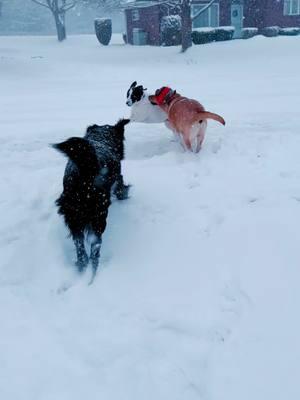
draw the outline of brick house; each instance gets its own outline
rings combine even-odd
[[[277,25],[281,27],[300,27],[300,0],[217,0],[209,9],[198,17],[193,23],[193,28],[206,27],[228,26],[231,25],[236,28],[235,37],[239,39],[242,27],[256,27],[260,29],[264,27]],[[162,17],[169,15],[173,15],[180,14],[180,5],[178,4],[170,8],[166,2],[157,0],[135,0],[134,2],[129,3],[125,11],[126,20],[127,40],[129,44],[140,44],[161,45],[161,39],[160,28]],[[192,16],[208,3],[208,0],[192,0],[191,11]]]

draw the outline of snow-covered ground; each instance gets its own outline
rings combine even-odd
[[[248,41],[233,41],[194,47],[183,56],[177,49],[123,46],[116,37],[112,46],[101,47],[93,36],[73,36],[61,45],[52,38],[0,37],[0,140],[1,200],[0,255],[0,398],[4,400],[65,400],[92,399],[119,400],[279,400],[300,398],[300,325],[299,318],[300,296],[299,283],[300,247],[300,96],[299,51],[300,37],[254,38]],[[133,184],[129,201],[112,203],[103,243],[101,267],[93,286],[87,286],[88,275],[78,279],[73,267],[74,249],[61,219],[56,213],[54,202],[62,188],[62,177],[66,160],[47,145],[74,135],[82,135],[87,125],[93,123],[113,123],[120,117],[130,115],[125,103],[126,90],[133,80],[141,81],[150,91],[167,83],[188,96],[199,99],[209,110],[221,114],[227,121],[226,127],[211,122],[203,149],[198,155],[184,153],[163,125],[131,124],[127,130],[125,178]],[[75,284],[65,292],[59,290],[71,282]]]

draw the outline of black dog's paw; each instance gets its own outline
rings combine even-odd
[[[129,198],[129,192],[131,185],[123,185],[122,187],[118,188],[115,190],[115,194],[118,200],[125,200]]]
[[[81,258],[77,260],[75,264],[78,269],[79,274],[80,273],[83,273],[87,267],[89,260],[89,259],[87,255],[88,254],[84,254]]]

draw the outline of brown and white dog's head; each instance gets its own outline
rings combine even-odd
[[[165,86],[158,89],[156,90],[155,95],[150,95],[149,97],[149,101],[154,105],[164,106],[165,105],[169,102],[170,102],[172,98],[176,95],[176,90],[171,89],[170,87]]]

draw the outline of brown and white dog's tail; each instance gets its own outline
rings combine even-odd
[[[198,123],[199,122],[203,121],[201,120],[212,119],[222,124],[223,125],[225,125],[225,120],[220,115],[206,111],[202,111],[204,112],[199,112],[197,115],[198,119]]]

